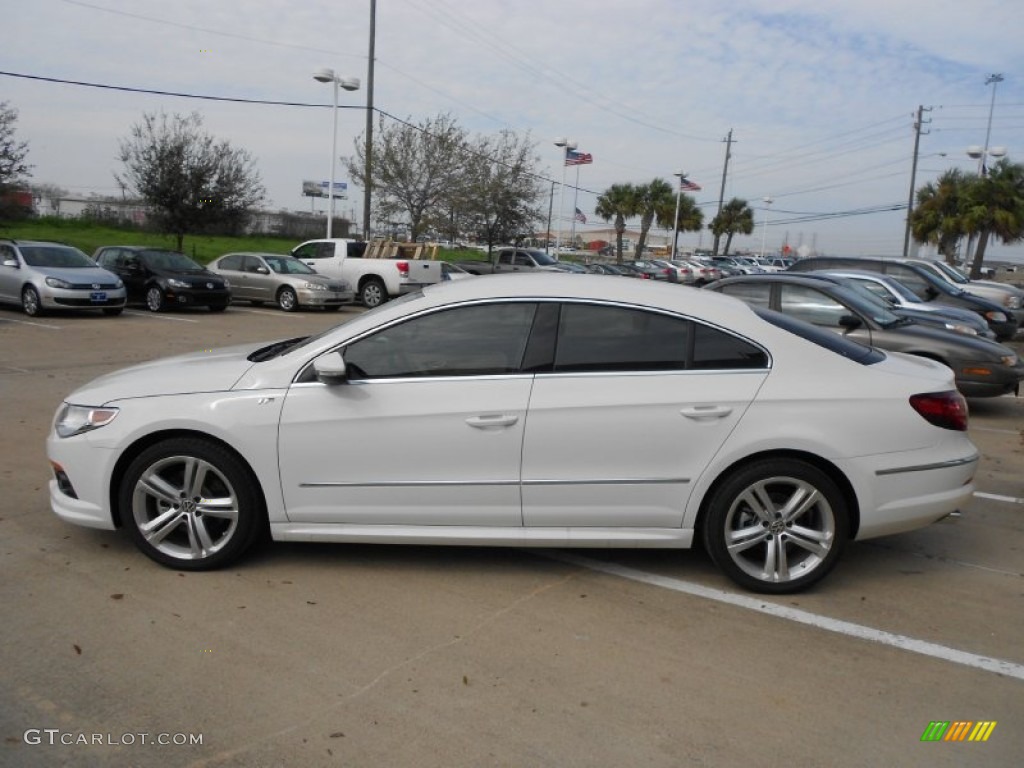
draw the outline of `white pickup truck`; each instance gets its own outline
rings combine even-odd
[[[375,307],[393,297],[414,291],[428,284],[442,281],[442,269],[440,261],[396,258],[363,258],[367,243],[355,240],[334,238],[307,241],[294,248],[290,253],[323,275],[345,278],[354,287],[357,298],[368,308]]]

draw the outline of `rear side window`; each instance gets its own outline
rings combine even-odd
[[[218,263],[219,268],[225,270],[239,271],[241,269],[241,265],[243,258],[240,254],[232,254],[221,259]]]
[[[723,285],[719,290],[722,293],[742,300],[746,303],[752,306],[768,308],[770,305],[770,300],[771,284],[767,283],[749,284],[751,283],[740,283],[736,284]]]
[[[928,299],[928,290],[930,283],[915,270],[907,266],[900,264],[885,264],[885,273],[893,277],[901,282],[915,294],[922,299]]]

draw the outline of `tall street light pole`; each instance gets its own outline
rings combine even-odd
[[[333,121],[330,178],[328,191],[329,205],[326,233],[328,239],[332,238],[332,227],[335,210],[334,191],[337,155],[337,122],[339,89],[343,88],[347,91],[356,91],[360,86],[359,78],[343,78],[336,75],[333,69],[325,68],[313,72],[313,77],[316,81],[324,83],[332,83],[333,99]]]
[[[989,145],[997,84],[1005,79],[1002,74],[993,73],[985,80],[985,85],[992,85],[992,93],[987,124],[985,143],[984,147],[972,146],[966,150],[969,157],[978,159],[978,174],[980,178],[986,176],[986,159],[990,154],[997,157],[1001,156],[1006,153],[1004,148],[994,148],[990,152]],[[972,253],[973,232],[968,238],[965,261],[973,260]]]
[[[372,193],[372,155],[373,149],[372,138],[373,134],[375,39],[376,0],[371,0],[370,7],[367,88],[367,98],[365,131],[366,135],[365,142],[364,202],[362,227],[364,240],[369,241],[370,235],[371,197]]]
[[[762,242],[760,254],[760,258],[764,258],[766,243],[766,235],[768,219],[769,207],[775,201],[769,196],[767,196],[762,199],[766,206],[763,222],[763,227]]]
[[[557,220],[556,223],[556,258],[558,258],[560,243],[560,229],[564,207],[565,170],[568,159],[568,153],[578,147],[575,141],[561,137],[557,137],[554,142],[555,146],[562,148],[562,168],[561,181],[560,200]]]

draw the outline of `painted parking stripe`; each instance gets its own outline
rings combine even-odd
[[[53,330],[61,330],[63,327],[53,325],[18,319],[10,318],[3,318],[4,321],[18,324]]]
[[[297,313],[292,313],[280,311],[253,309],[248,309],[232,306],[231,309],[232,312],[240,312],[263,315],[268,316],[283,317],[295,319],[303,316]]]
[[[144,317],[152,319],[192,323],[197,323],[201,321],[189,318],[177,317],[149,312],[126,310],[125,314],[133,316]]]
[[[983,427],[975,427],[971,426],[971,431],[975,431],[999,434],[1013,435],[1016,436],[1021,434],[1022,430],[1014,430]]]
[[[978,498],[1016,504],[1024,504],[1024,498],[1018,498],[980,492],[975,492],[973,495]]]
[[[1003,675],[1024,681],[1024,665],[1009,661],[980,655],[902,635],[816,614],[800,609],[771,603],[762,598],[728,592],[677,579],[641,571],[614,563],[599,561],[567,553],[539,550],[531,550],[536,554],[591,570],[674,591],[810,626],[818,629],[873,642],[945,661]]]

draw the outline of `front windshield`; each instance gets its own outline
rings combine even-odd
[[[551,266],[557,264],[557,260],[548,254],[542,251],[531,251],[530,253],[538,265],[547,266]]]
[[[91,259],[78,249],[68,246],[21,246],[20,249],[26,264],[33,267],[68,268],[93,268],[97,266]]]
[[[295,274],[306,275],[317,274],[315,270],[310,267],[300,260],[290,256],[264,256],[264,260],[271,271],[277,274]]]
[[[203,267],[184,254],[172,251],[159,251],[154,250],[143,252],[143,258],[147,265],[153,268],[170,270],[171,271],[200,271],[204,269]]]

